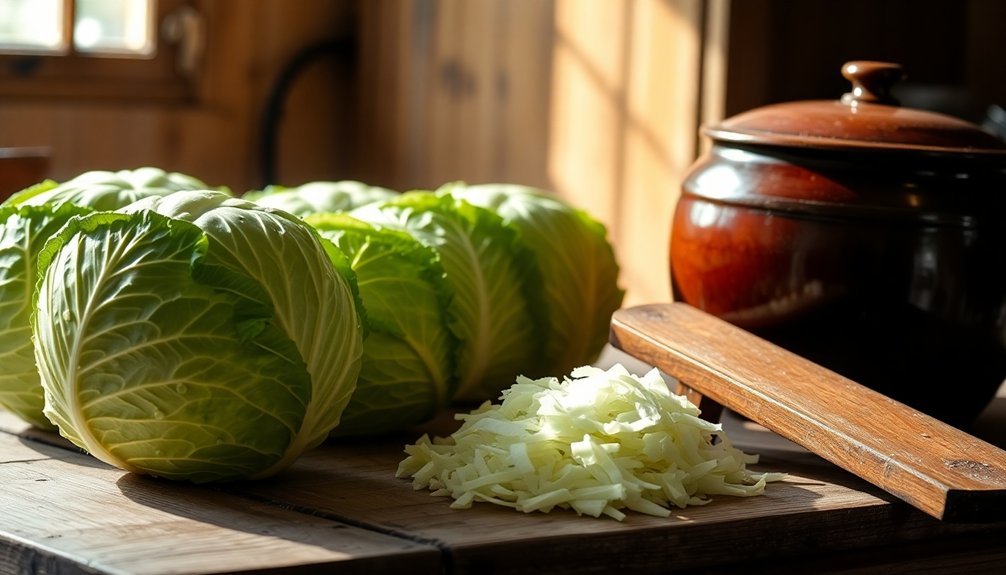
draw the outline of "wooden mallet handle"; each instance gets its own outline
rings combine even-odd
[[[967,433],[876,392],[707,313],[683,303],[645,305],[616,311],[612,318],[610,341],[615,347],[673,377],[695,393],[739,413],[931,515],[951,522],[1006,521],[1006,452]]]

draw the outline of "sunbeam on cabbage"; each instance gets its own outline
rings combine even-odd
[[[118,212],[99,212],[71,219],[41,252],[34,324],[36,357],[46,397],[45,415],[59,426],[61,434],[99,459],[129,471],[194,482],[268,477],[284,469],[306,450],[322,442],[335,427],[353,391],[360,367],[362,343],[358,302],[352,278],[341,274],[315,231],[290,214],[204,190],[142,200]]]

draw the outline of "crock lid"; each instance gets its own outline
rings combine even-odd
[[[843,66],[842,73],[852,84],[852,89],[839,100],[802,101],[765,106],[737,115],[702,131],[716,141],[790,147],[853,150],[901,150],[943,154],[988,155],[1006,158],[1006,143],[969,122],[939,113],[901,107],[890,93],[892,86],[904,76],[899,64],[869,61],[852,61]]]

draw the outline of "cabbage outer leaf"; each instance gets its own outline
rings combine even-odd
[[[440,192],[494,211],[501,216],[506,224],[518,230],[524,244],[533,252],[542,277],[541,288],[544,294],[547,323],[545,342],[545,365],[537,370],[538,375],[568,372],[575,368],[594,362],[607,342],[611,315],[622,305],[624,291],[618,285],[619,268],[604,226],[583,211],[537,189],[513,184],[488,184],[469,186],[456,184],[443,187]]]
[[[388,189],[369,185],[358,181],[346,180],[334,182],[322,181],[311,182],[295,187],[272,186],[260,191],[249,191],[242,198],[254,201],[260,205],[280,209],[301,217],[316,214],[326,214],[347,212],[367,204],[393,199],[398,193]]]
[[[0,405],[34,426],[44,429],[56,428],[43,414],[44,396],[35,363],[34,349],[31,337],[32,294],[36,284],[36,260],[44,242],[74,215],[88,213],[90,209],[66,205],[54,209],[48,206],[0,206],[0,299]]]
[[[204,188],[205,184],[189,176],[149,167],[115,172],[99,171],[86,172],[63,184],[47,180],[14,194],[3,203],[3,227],[0,243],[4,267],[0,274],[0,359],[0,403],[34,426],[51,429],[55,426],[44,417],[42,410],[43,393],[34,364],[29,318],[32,293],[36,283],[35,262],[37,254],[46,239],[73,215],[98,210],[113,210],[144,197],[165,195],[181,189]]]
[[[389,229],[379,230],[368,224],[344,214],[317,214],[304,219],[330,240],[349,258],[358,279],[360,292],[366,311],[367,336],[365,340],[362,368],[357,388],[334,435],[340,436],[384,434],[426,421],[448,404],[456,390],[455,361],[456,339],[447,324],[447,311],[450,295],[435,251],[421,244],[406,232]]]
[[[46,413],[69,439],[102,460],[128,470],[196,482],[269,476],[289,466],[303,451],[321,442],[336,424],[355,384],[362,344],[352,289],[335,271],[310,228],[286,214],[268,211],[216,192],[181,192],[162,198],[148,198],[117,214],[103,213],[72,221],[43,252],[41,264],[47,270],[38,290],[38,310],[35,321],[36,355],[46,393]]]
[[[437,197],[433,193],[416,191],[404,194],[394,200],[365,206],[350,214],[376,225],[405,230],[422,243],[437,251],[453,296],[450,311],[451,328],[460,340],[458,365],[460,382],[455,398],[461,401],[481,401],[495,397],[510,385],[518,370],[541,363],[543,313],[540,302],[540,281],[537,277],[532,254],[520,243],[517,234],[493,212],[447,196]]]
[[[89,171],[63,183],[45,182],[12,195],[5,203],[13,205],[61,205],[67,203],[89,207],[101,211],[112,211],[146,197],[154,195],[161,196],[184,190],[200,190],[208,188],[206,184],[194,177],[153,167],[144,167],[133,170],[107,171]]]
[[[128,210],[152,209],[158,213],[194,223],[207,234],[213,247],[208,254],[211,264],[239,271],[259,284],[273,307],[274,323],[295,345],[303,358],[312,381],[312,396],[305,418],[285,461],[277,463],[277,470],[286,466],[302,452],[320,444],[338,424],[355,388],[361,365],[363,349],[362,311],[351,270],[332,265],[330,257],[316,231],[298,218],[284,211],[262,207],[252,202],[211,191],[185,191],[162,197],[151,197],[133,204]]]

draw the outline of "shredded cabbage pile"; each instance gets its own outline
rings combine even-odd
[[[486,501],[525,512],[571,509],[581,515],[625,519],[622,508],[662,517],[671,515],[670,507],[708,504],[711,495],[753,496],[763,493],[767,482],[780,480],[783,473],[752,474],[745,465],[757,463],[758,457],[734,448],[720,426],[699,418],[699,410],[684,397],[672,393],[656,369],[639,378],[617,364],[607,371],[593,367],[576,368],[563,382],[554,377],[535,379],[519,377],[514,385],[502,393],[500,404],[485,403],[471,413],[456,415],[464,424],[447,438],[423,436],[404,450],[409,456],[400,463],[396,476],[412,478],[414,489],[430,489],[433,495],[453,497],[452,508],[469,508],[474,501]]]

